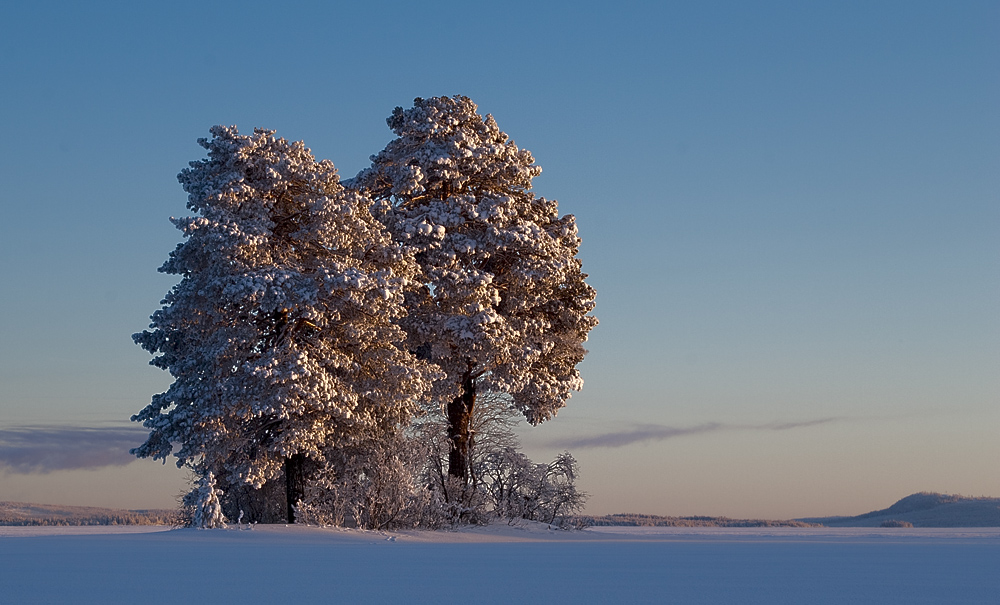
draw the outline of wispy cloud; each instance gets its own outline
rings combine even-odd
[[[638,425],[630,429],[587,436],[562,439],[551,442],[551,446],[558,449],[567,448],[581,449],[590,448],[616,448],[637,443],[652,441],[660,441],[683,436],[735,430],[781,431],[821,425],[845,419],[841,417],[829,417],[798,422],[772,423],[757,425],[743,425],[712,422],[688,427],[680,427],[652,424]]]
[[[136,460],[128,451],[141,444],[147,438],[148,430],[138,426],[111,427],[31,426],[0,428],[0,470],[20,474],[43,474],[60,470],[96,469],[111,466],[124,466]],[[561,449],[618,448],[637,443],[662,441],[678,437],[737,430],[782,431],[815,426],[845,420],[843,417],[829,417],[795,422],[779,422],[757,425],[741,425],[714,422],[685,427],[650,424],[638,425],[628,429],[557,440],[549,443],[551,447]]]
[[[603,447],[614,448],[644,441],[659,441],[681,436],[713,432],[725,429],[727,426],[717,423],[708,423],[691,427],[675,427],[660,425],[640,425],[628,430],[603,433],[595,435],[558,440],[553,444],[559,448],[594,448]]]
[[[783,423],[774,423],[746,428],[754,428],[760,430],[774,430],[778,431],[815,426],[845,420],[847,419],[843,417],[826,417],[807,421]]]
[[[124,466],[137,459],[128,450],[141,444],[148,435],[148,430],[138,427],[100,427],[44,426],[21,426],[17,427],[0,428],[0,470],[21,474],[42,474],[60,470],[95,469],[111,466]]]

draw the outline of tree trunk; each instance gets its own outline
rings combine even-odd
[[[461,479],[463,484],[467,484],[469,479],[469,452],[472,436],[471,423],[476,397],[476,386],[470,369],[463,377],[462,386],[462,393],[448,405],[447,413],[449,422],[448,435],[451,442],[451,448],[449,454],[449,475]]]
[[[291,524],[295,522],[294,506],[304,497],[304,465],[305,455],[301,454],[295,454],[285,460],[284,468],[286,485],[287,522]]]

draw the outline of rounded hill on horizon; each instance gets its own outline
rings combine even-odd
[[[976,527],[1000,527],[1000,498],[986,497],[970,497],[929,492],[920,492],[904,497],[887,508],[855,516],[839,517],[801,518],[796,521],[819,524],[828,527],[873,527],[888,526],[893,523],[908,523],[915,527],[933,528]]]

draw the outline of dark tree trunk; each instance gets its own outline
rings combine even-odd
[[[471,423],[476,397],[476,386],[471,370],[463,376],[462,393],[448,404],[448,435],[451,442],[451,448],[449,454],[449,467],[448,472],[450,476],[460,478],[465,485],[469,481],[469,452],[472,436]]]
[[[287,522],[291,524],[295,522],[294,507],[304,496],[304,467],[305,455],[301,454],[296,454],[285,460],[284,468],[286,485]]]

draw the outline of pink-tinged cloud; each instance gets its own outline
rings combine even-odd
[[[616,448],[642,442],[659,441],[685,436],[735,430],[779,431],[815,426],[829,423],[845,419],[840,417],[829,417],[805,421],[756,425],[741,425],[712,422],[688,427],[680,427],[652,424],[639,425],[627,430],[603,433],[595,435],[562,439],[549,443],[553,448],[562,449]]]

